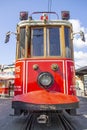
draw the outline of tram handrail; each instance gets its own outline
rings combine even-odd
[[[55,12],[43,11],[38,12],[40,11],[36,12],[34,12],[30,15],[32,16],[34,14],[45,14],[43,13],[50,14],[54,14],[58,17],[56,18],[59,19],[59,17],[57,13]]]

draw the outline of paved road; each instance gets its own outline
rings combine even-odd
[[[78,127],[82,130],[87,130],[87,96],[83,97],[79,97],[80,101],[80,107],[77,111],[77,116],[73,117],[72,119],[76,122],[77,126],[80,126]],[[78,130],[79,130],[79,129],[78,128]]]
[[[8,115],[13,113],[13,110],[11,108],[11,99],[4,99],[0,98],[0,130],[23,130],[24,125],[25,121],[25,117],[21,116],[22,117],[16,117],[10,116]],[[72,122],[76,129],[74,130],[87,130],[87,97],[79,97],[80,101],[80,107],[77,111],[77,116],[71,116],[67,115],[68,119]],[[45,130],[47,129],[42,129]],[[40,130],[42,130],[41,128]]]

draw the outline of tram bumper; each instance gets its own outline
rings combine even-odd
[[[37,111],[35,112],[40,111],[54,111],[61,110],[70,109],[74,109],[79,107],[79,100],[76,96],[72,95],[67,95],[62,93],[56,92],[51,92],[44,90],[39,90],[41,91],[36,91],[30,92],[26,94],[20,95],[15,96],[12,101],[12,108],[17,111],[16,112],[17,115],[18,111],[23,112],[21,111],[26,111],[30,112]]]

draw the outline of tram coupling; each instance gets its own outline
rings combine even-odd
[[[37,122],[43,124],[47,124],[49,121],[49,116],[45,114],[41,114],[41,115],[37,117]]]

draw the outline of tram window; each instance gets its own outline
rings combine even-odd
[[[32,45],[32,53],[31,51],[32,55],[33,56],[43,56],[44,54],[44,45],[43,41],[44,43],[43,32],[43,28],[34,28],[32,31],[32,35],[31,33],[32,37],[31,35]]]
[[[60,51],[60,29],[57,27],[53,27],[55,28],[49,28],[49,31],[47,31],[48,34],[47,39],[49,38],[50,39],[46,41],[48,42],[49,40],[49,43],[47,43],[48,48],[47,49],[47,55],[54,56],[59,56],[61,52]],[[49,32],[50,33],[48,33],[48,32]]]
[[[21,58],[25,57],[25,28],[21,28],[20,31],[20,41],[19,54],[19,58]]]
[[[31,49],[31,43],[30,45],[31,39],[31,29],[29,27],[27,35],[28,37],[28,45],[27,52],[27,56],[30,57],[31,55],[31,51],[30,53]]]
[[[70,40],[71,42],[70,37],[70,29],[66,27],[65,28],[64,30],[65,34],[65,44],[66,52],[66,56],[67,58],[71,58],[71,45]]]

